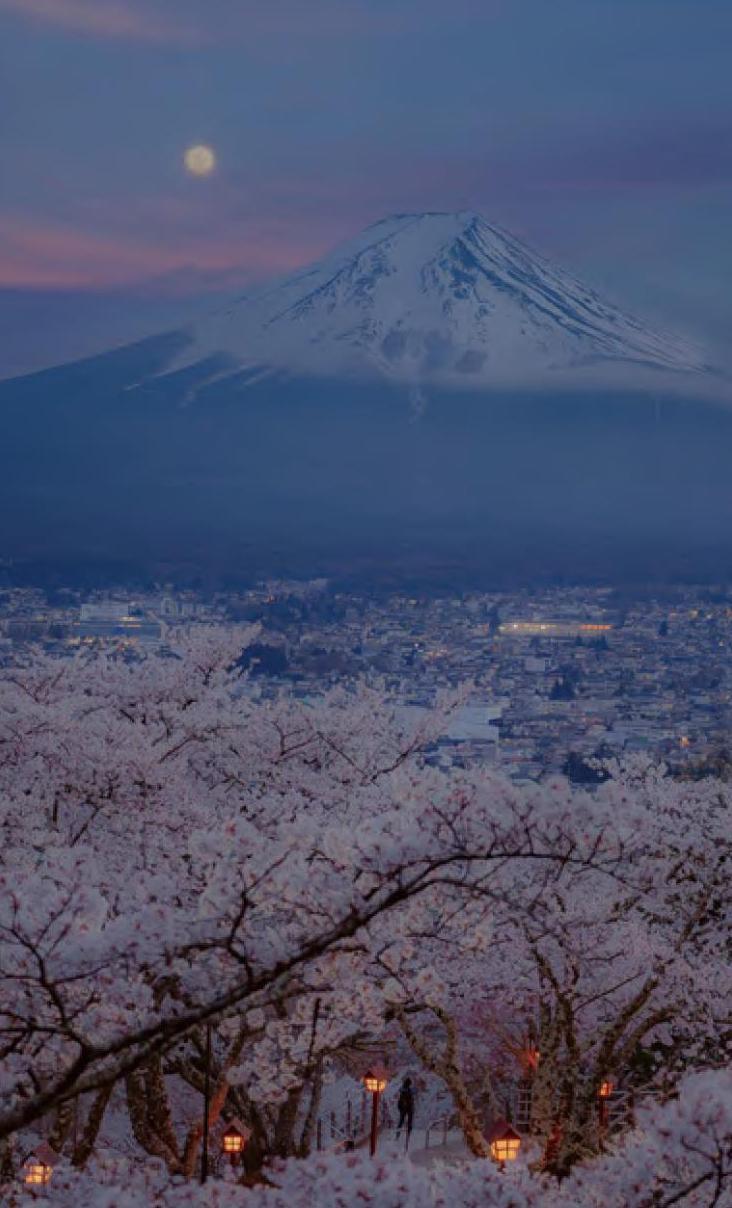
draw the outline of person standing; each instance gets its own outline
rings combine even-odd
[[[414,1108],[414,1092],[411,1079],[408,1075],[402,1082],[397,1102],[399,1117],[396,1134],[397,1139],[406,1123],[406,1137],[408,1145],[413,1126]]]

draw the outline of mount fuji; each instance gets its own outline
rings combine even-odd
[[[413,382],[436,382],[478,388],[501,383],[553,384],[560,379],[604,380],[617,369],[696,374],[707,369],[702,354],[684,340],[658,333],[608,303],[476,213],[401,214],[377,223],[318,263],[271,286],[245,296],[184,332],[188,345],[173,364],[176,369],[207,361],[217,363],[222,376],[264,364],[293,371],[330,376],[372,375]]]
[[[698,349],[632,318],[473,213],[401,215],[378,223],[312,267],[252,292],[189,326],[76,363],[0,383],[0,566],[10,559],[67,583],[71,566],[118,578],[140,573],[181,580],[235,581],[268,574],[328,574],[394,582],[503,583],[545,578],[621,580],[687,576],[716,581],[732,572],[732,409],[719,404],[719,381]]]

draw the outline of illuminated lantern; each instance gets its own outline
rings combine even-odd
[[[502,1166],[508,1161],[516,1160],[519,1154],[521,1143],[521,1136],[504,1120],[499,1120],[490,1130],[487,1137],[490,1148],[491,1158]]]
[[[23,1167],[23,1179],[26,1184],[32,1186],[46,1186],[49,1182],[58,1159],[56,1152],[47,1144],[43,1142],[32,1152],[26,1160]]]
[[[609,1106],[608,1101],[615,1088],[614,1082],[609,1079],[605,1079],[600,1084],[598,1091],[598,1099],[599,1119],[600,1127],[604,1129],[607,1128],[609,1119]]]
[[[383,1092],[387,1085],[388,1079],[384,1071],[378,1068],[376,1068],[367,1072],[363,1080],[365,1089],[372,1094],[379,1094]]]
[[[26,1184],[33,1185],[45,1185],[49,1182],[52,1172],[52,1167],[40,1161],[30,1161],[26,1163],[24,1168],[25,1172],[24,1180]]]
[[[370,1153],[372,1157],[375,1155],[378,1135],[378,1111],[380,1094],[387,1088],[388,1076],[386,1069],[382,1066],[376,1065],[371,1067],[363,1077],[364,1088],[372,1095],[372,1110],[370,1136]]]
[[[233,1118],[222,1137],[222,1149],[224,1154],[229,1156],[233,1166],[240,1159],[250,1135],[250,1130],[237,1118]]]

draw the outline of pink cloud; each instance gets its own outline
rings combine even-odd
[[[234,36],[247,41],[254,35],[306,38],[336,37],[386,33],[422,26],[425,21],[440,21],[444,15],[442,0],[421,0],[421,7],[394,0],[377,11],[371,6],[369,0],[238,0],[228,12],[202,6],[199,0],[0,0],[0,10],[36,23],[93,37],[189,45],[227,41]],[[462,15],[473,20],[483,20],[498,11],[500,0],[453,0],[449,10],[451,20]]]
[[[0,288],[63,288],[92,289],[134,285],[169,276],[173,293],[183,288],[177,281],[218,283],[222,279],[260,278],[287,271],[309,261],[323,250],[322,242],[299,238],[291,229],[267,224],[248,224],[247,231],[224,231],[215,238],[192,240],[181,239],[179,245],[157,238],[141,239],[128,234],[99,233],[64,224],[13,215],[0,215]]]
[[[28,20],[66,30],[104,38],[116,38],[155,42],[194,42],[202,36],[194,27],[175,21],[161,19],[152,9],[117,0],[0,0],[0,11],[5,11]]]

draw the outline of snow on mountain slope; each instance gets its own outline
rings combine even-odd
[[[601,377],[613,368],[662,370],[673,375],[701,372],[706,368],[702,354],[684,341],[658,333],[604,301],[599,296],[473,212],[403,214],[381,221],[313,266],[237,301],[188,330],[190,344],[170,368],[177,369],[212,358],[219,360],[218,375],[262,365],[315,374],[383,374],[411,381],[447,380],[477,386],[509,381],[554,380],[558,375]]]

